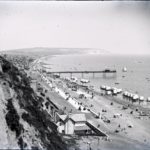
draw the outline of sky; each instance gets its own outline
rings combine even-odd
[[[63,2],[49,1],[42,2],[29,1],[23,2],[0,1],[0,50],[6,50],[24,48],[38,47],[63,48],[91,48],[102,49],[110,52],[116,54],[150,54],[150,2],[121,2],[117,1],[113,2],[109,1],[110,2],[88,2],[90,1],[85,2],[77,1],[79,2],[67,1],[69,2],[61,1]]]

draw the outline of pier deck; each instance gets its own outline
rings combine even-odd
[[[48,73],[55,74],[63,74],[61,73],[65,74],[70,73],[68,74],[82,73],[115,73],[118,71],[114,70],[103,70],[99,71],[52,71]]]

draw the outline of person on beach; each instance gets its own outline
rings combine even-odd
[[[92,100],[94,97],[94,93],[92,91],[92,98],[91,96]]]

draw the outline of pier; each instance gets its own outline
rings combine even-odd
[[[82,74],[82,78],[83,76],[83,74],[93,74],[93,78],[94,76],[94,74],[101,74],[102,73],[105,78],[106,76],[106,74],[115,74],[116,76],[117,71],[115,70],[104,69],[106,70],[96,71],[51,71],[47,73],[52,74],[60,74],[58,75],[63,74],[70,74],[72,77],[72,74]]]

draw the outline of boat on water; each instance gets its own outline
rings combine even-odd
[[[117,72],[116,70],[112,70],[108,68],[107,68],[103,71],[106,73],[110,73]]]
[[[115,82],[116,85],[121,84],[119,82]]]
[[[127,68],[125,67],[123,67],[122,71],[125,72],[127,72]]]

